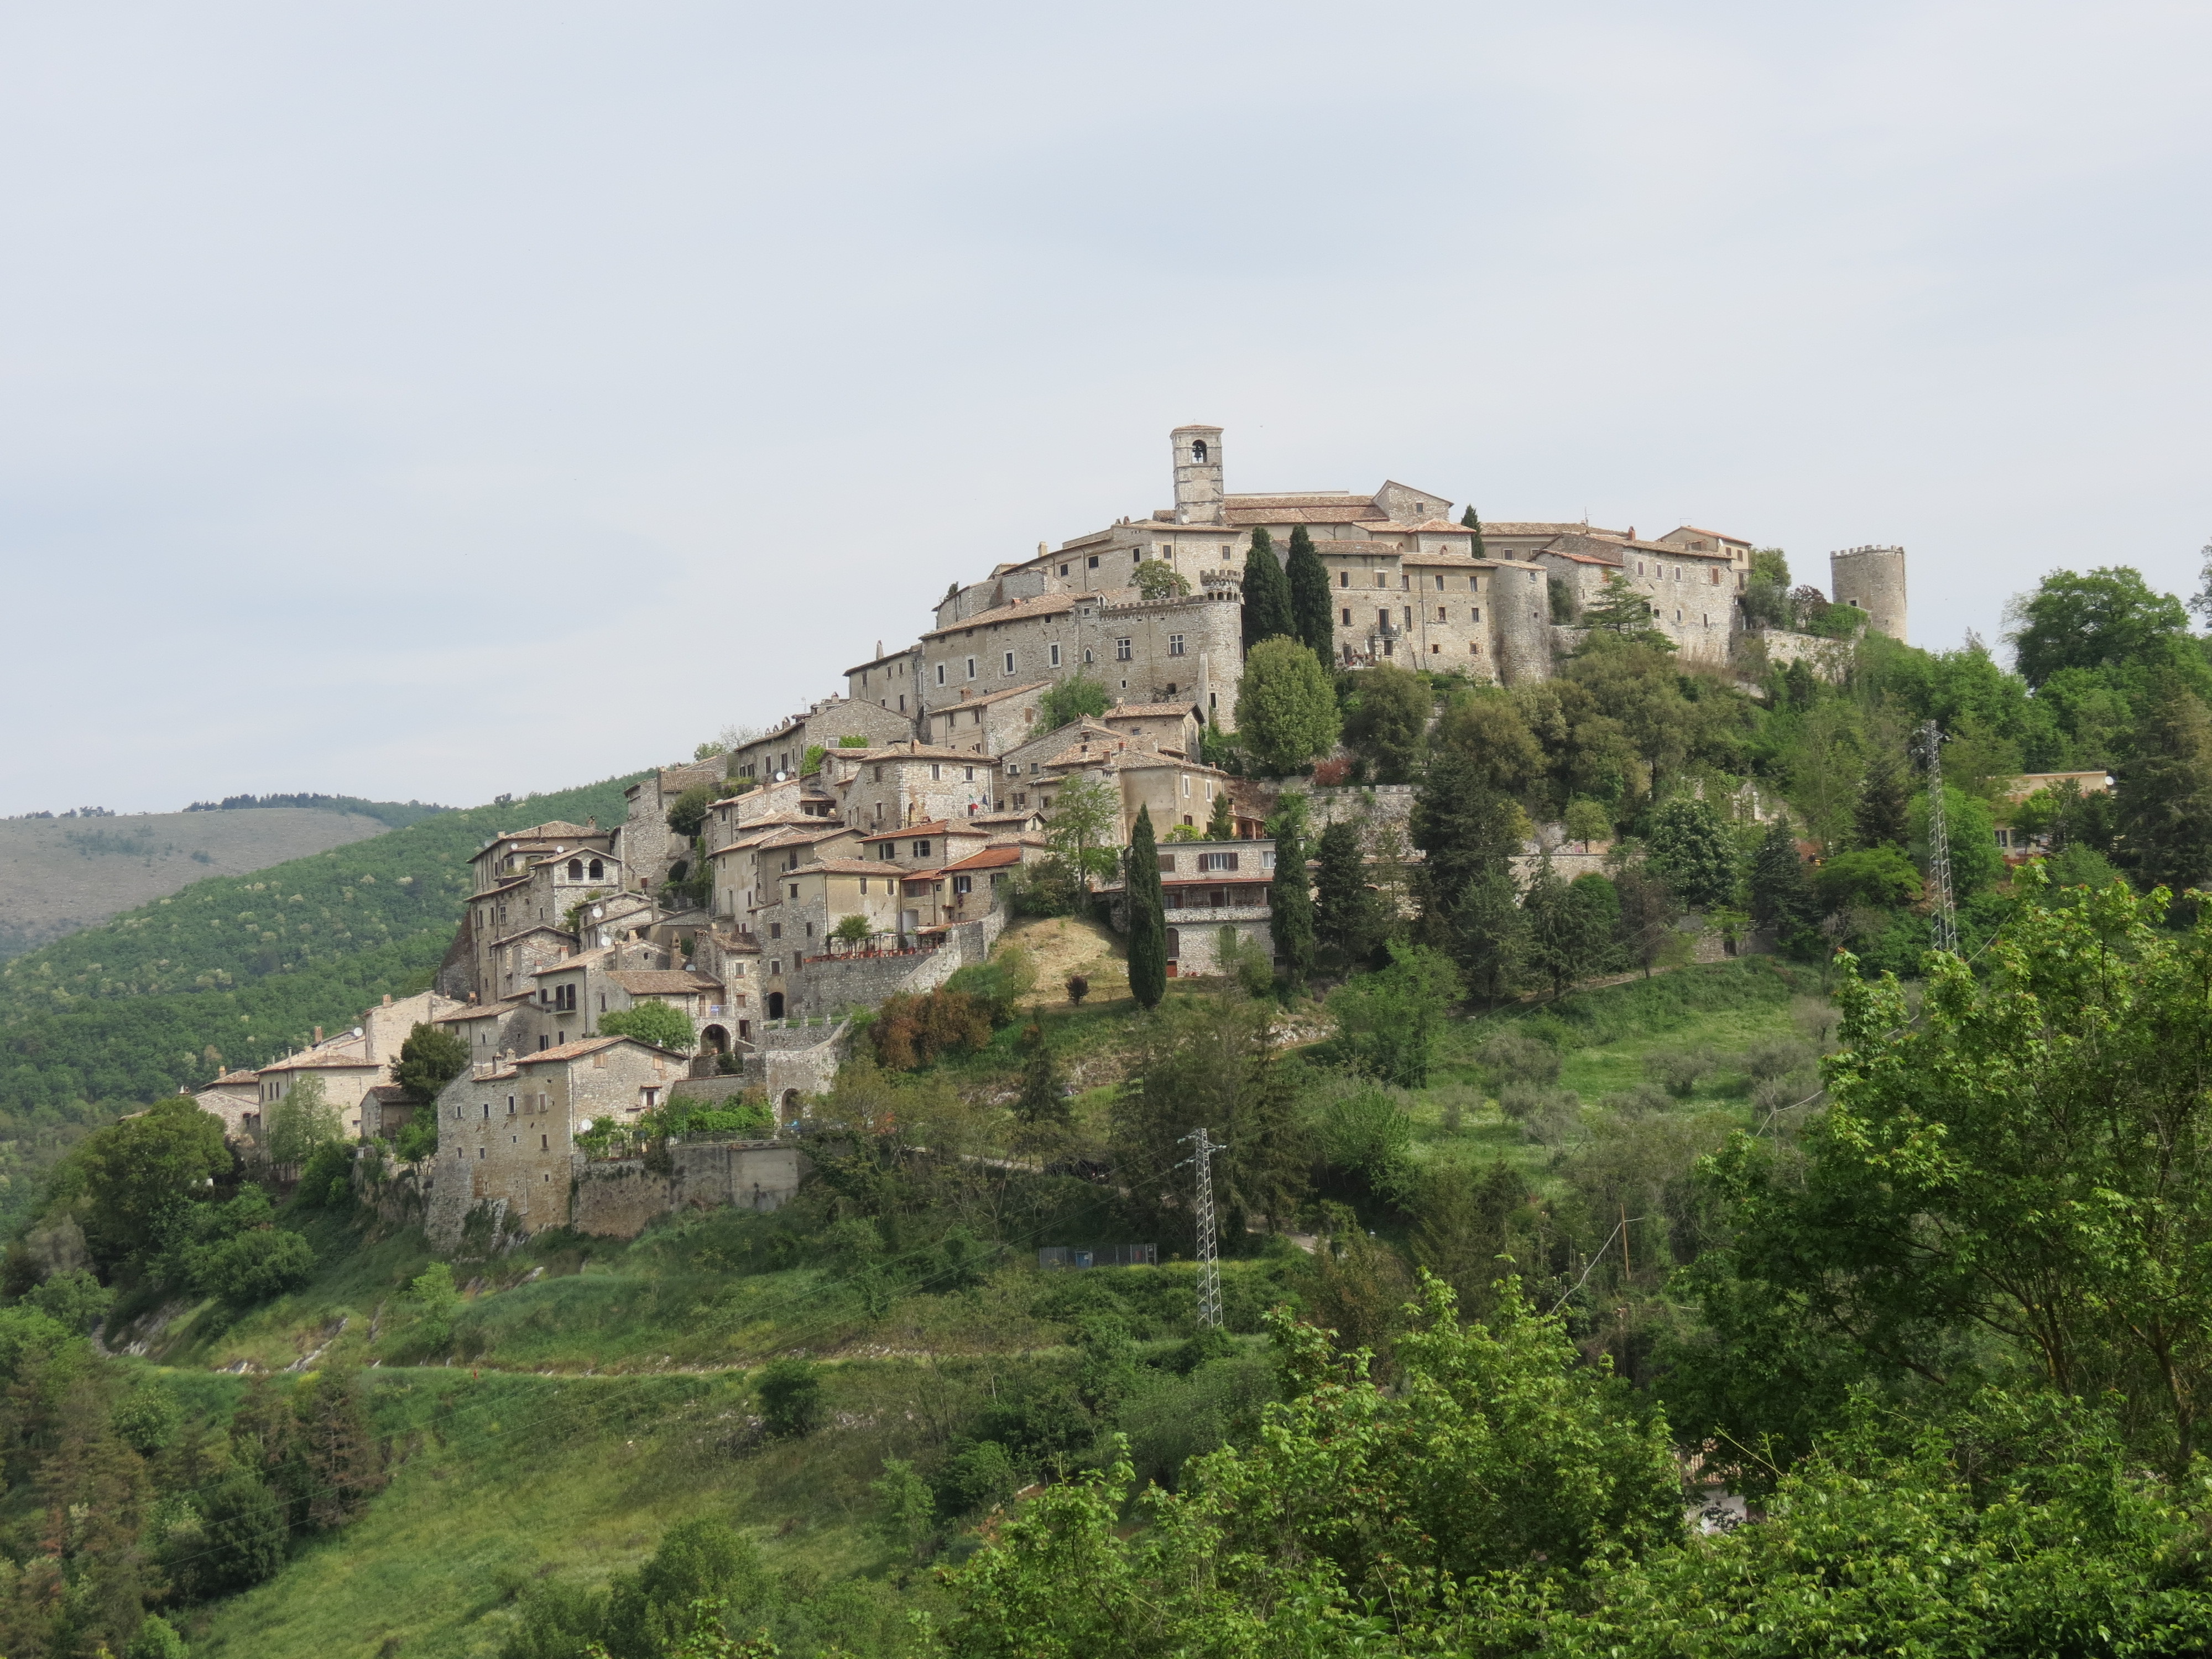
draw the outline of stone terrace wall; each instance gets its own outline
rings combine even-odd
[[[738,1207],[762,1212],[778,1210],[797,1193],[803,1169],[797,1148],[770,1142],[677,1143],[668,1148],[671,1169],[665,1175],[648,1170],[641,1159],[587,1163],[575,1178],[571,1201],[571,1225],[579,1232],[604,1237],[635,1237],[658,1216],[686,1207]]]

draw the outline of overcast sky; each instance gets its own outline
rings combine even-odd
[[[1181,422],[1221,423],[1231,489],[1369,489],[1392,477],[1505,518],[1580,519],[1655,533],[1685,521],[1779,545],[1823,586],[1829,550],[1875,541],[1908,548],[1914,642],[1950,648],[2048,568],[2124,561],[2185,593],[2209,535],[2207,168],[2212,155],[2212,13],[2201,5],[1883,4],[652,4],[30,5],[0,4],[0,562],[5,574],[0,814],[94,804],[156,811],[228,793],[304,789],[468,804],[665,762],[730,722],[764,724],[842,686],[844,667],[917,634],[948,582],[1170,501],[1166,433]]]

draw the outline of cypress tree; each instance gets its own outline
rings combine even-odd
[[[1033,1019],[1022,1033],[1018,1045],[1024,1054],[1020,1090],[1013,1110],[1025,1126],[1066,1127],[1071,1114],[1063,1091],[1063,1079],[1056,1055],[1040,1020]]]
[[[1297,823],[1286,823],[1276,838],[1276,865],[1270,890],[1271,927],[1277,952],[1283,964],[1285,980],[1293,988],[1302,985],[1312,970],[1315,958],[1315,914],[1306,866],[1306,855]]]
[[[1776,927],[1788,933],[1813,914],[1812,896],[1791,824],[1786,817],[1774,819],[1753,854],[1749,879],[1750,908],[1755,926]]]
[[[1888,844],[1902,848],[1909,845],[1909,791],[1905,769],[1900,757],[1887,747],[1878,749],[1869,767],[1861,798],[1854,808],[1854,823],[1860,846],[1869,848]]]
[[[1296,638],[1297,630],[1292,613],[1289,580],[1274,554],[1272,536],[1264,527],[1255,527],[1243,573],[1242,593],[1242,616],[1244,648],[1249,652],[1261,640],[1277,635]]]
[[[1286,573],[1296,635],[1326,665],[1334,659],[1334,608],[1328,572],[1316,551],[1306,527],[1302,524],[1292,527]]]
[[[1229,841],[1236,838],[1235,821],[1230,794],[1226,787],[1217,787],[1206,831],[1206,838],[1210,841]]]
[[[1469,504],[1463,513],[1462,524],[1474,532],[1470,548],[1471,556],[1480,560],[1487,557],[1480,522],[1475,509]]]
[[[1164,995],[1166,969],[1164,908],[1155,835],[1147,807],[1141,807],[1133,830],[1125,865],[1128,922],[1128,976],[1133,996],[1145,1009],[1155,1008]]]
[[[1317,942],[1348,966],[1361,963],[1373,955],[1381,931],[1376,896],[1369,890],[1365,856],[1359,823],[1349,820],[1331,823],[1317,839],[1315,927]]]

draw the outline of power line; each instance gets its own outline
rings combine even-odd
[[[1211,1177],[1211,1156],[1228,1150],[1227,1146],[1212,1144],[1207,1128],[1200,1127],[1182,1141],[1195,1143],[1195,1214],[1197,1237],[1198,1296],[1197,1322],[1200,1328],[1218,1328],[1222,1323],[1221,1295],[1216,1240],[1216,1222]]]
[[[1957,955],[1959,947],[1943,784],[1941,772],[1940,749],[1943,738],[1938,723],[1931,718],[1919,728],[1918,744],[1926,764],[1929,806],[1929,826],[1931,879],[1936,889],[1933,925],[1935,949]]]

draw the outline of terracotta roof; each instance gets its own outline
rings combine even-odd
[[[892,876],[902,873],[906,866],[902,862],[890,860],[836,859],[823,860],[801,866],[798,871],[781,872],[784,878],[811,872]]]
[[[253,1071],[233,1071],[219,1075],[208,1087],[250,1084],[257,1081],[259,1074]]]
[[[411,1101],[413,1097],[410,1091],[404,1087],[395,1085],[378,1085],[366,1091],[366,1097],[372,1097],[385,1102]]]
[[[1006,866],[1020,862],[1022,849],[1018,843],[1006,843],[989,847],[958,862],[944,866],[941,873],[955,873]]]
[[[1054,684],[1050,679],[1003,690],[981,696],[963,698],[951,703],[933,708],[925,712],[933,720],[939,716],[956,714],[962,709],[984,706],[1003,699],[1047,688]]]
[[[534,924],[490,941],[491,949],[538,932],[550,933],[559,938],[570,939],[575,937],[568,932],[548,924]]]
[[[568,971],[613,954],[617,946],[607,945],[577,953],[532,971],[533,977]]]
[[[1408,550],[1401,556],[1401,566],[1478,568],[1487,568],[1492,561],[1478,559],[1462,550]]]
[[[947,760],[972,764],[976,763],[978,756],[975,750],[963,750],[920,743],[915,741],[880,749],[835,750],[839,757],[866,763],[879,763],[895,760]]]
[[[1346,491],[1320,491],[1255,493],[1228,493],[1224,496],[1224,506],[1275,507],[1326,505],[1372,506],[1372,495],[1357,495]]]
[[[449,1013],[434,1018],[433,1024],[456,1023],[498,1017],[512,1012],[516,1005],[512,1003],[466,1006]]]
[[[501,842],[532,840],[574,840],[611,836],[611,830],[592,829],[563,821],[552,821],[520,830],[500,833],[485,847],[471,856],[471,861],[497,849]]]
[[[872,669],[882,664],[892,662],[914,654],[919,648],[918,645],[908,645],[891,653],[869,659],[845,671],[848,675],[866,669]]]
[[[1483,525],[1483,534],[1516,537],[1537,535],[1555,536],[1569,534],[1622,537],[1626,532],[1595,529],[1586,522],[1502,521]]]
[[[560,1063],[589,1055],[625,1042],[637,1042],[640,1047],[656,1052],[664,1052],[637,1039],[618,1035],[583,1038],[515,1057],[514,1069],[541,1063]],[[503,1075],[514,1075],[513,1071]]]
[[[684,994],[720,989],[718,982],[687,969],[611,969],[606,976],[632,995]]]
[[[360,1051],[345,1052],[319,1051],[311,1049],[263,1066],[261,1075],[276,1072],[312,1069],[383,1069],[382,1063],[370,1060]]]
[[[865,842],[889,842],[912,836],[974,836],[984,833],[972,827],[972,820],[935,820],[878,833],[864,838]]]
[[[1033,809],[1018,809],[1001,812],[975,814],[964,822],[973,825],[1000,825],[1012,823],[1024,823],[1042,815]]]
[[[1673,534],[1690,533],[1698,535],[1713,537],[1717,540],[1735,542],[1747,546],[1751,544],[1748,538],[1731,536],[1696,526],[1685,525],[1668,533]]]
[[[945,637],[967,630],[1003,623],[1062,613],[1073,608],[1079,596],[1071,592],[1018,599],[940,629],[931,630],[922,635],[924,641]]]
[[[1598,565],[1611,568],[1619,568],[1622,561],[1617,558],[1608,559],[1598,556],[1559,550],[1542,550],[1542,556],[1561,559],[1577,562]]]

